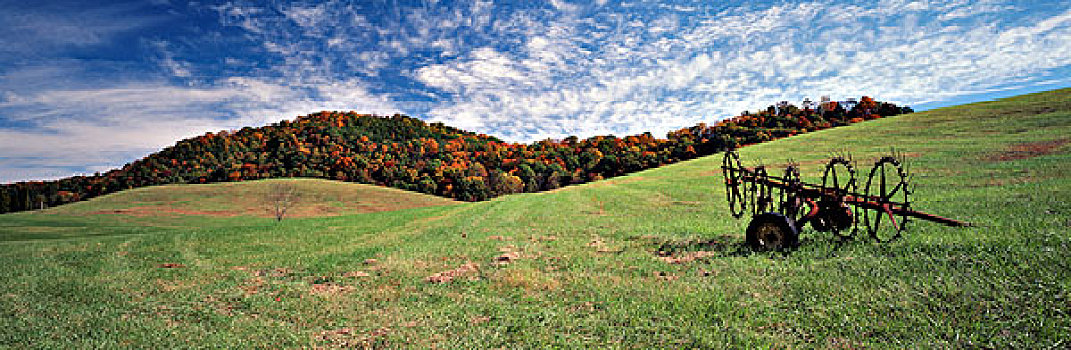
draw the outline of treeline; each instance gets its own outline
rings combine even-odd
[[[800,108],[784,102],[754,113],[746,112],[713,125],[702,124],[668,133],[664,140],[647,133],[625,137],[597,136],[581,140],[576,137],[541,141],[530,144],[506,143],[494,137],[400,115],[385,117],[352,113],[322,112],[262,127],[212,133],[180,141],[174,145],[117,169],[88,176],[76,176],[55,181],[22,182],[0,186],[0,212],[31,210],[78,201],[131,188],[163,184],[224,182],[283,177],[314,177],[387,186],[469,201],[478,201],[505,194],[542,191],[616,176],[715,153],[726,149],[881,117],[911,112],[910,108],[879,102],[865,96],[849,110],[834,102],[824,102],[821,106]]]

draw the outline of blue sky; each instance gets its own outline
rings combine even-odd
[[[211,1],[0,1],[0,183],[32,179],[49,179],[110,169],[136,159],[182,139],[211,131],[261,125],[321,110],[348,110],[385,114],[402,113],[520,142],[577,135],[657,133],[712,121],[783,100],[796,101],[828,95],[837,100],[864,94],[922,109],[1071,86],[1071,1],[831,1],[799,2],[711,1],[357,1],[353,2]]]

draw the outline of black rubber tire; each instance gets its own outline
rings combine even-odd
[[[769,212],[753,216],[746,231],[746,238],[748,246],[753,250],[758,251],[767,251],[769,250],[780,251],[797,247],[798,243],[799,234],[794,220],[779,213]]]

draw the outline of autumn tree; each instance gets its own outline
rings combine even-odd
[[[492,170],[488,178],[488,185],[490,188],[491,194],[496,196],[523,192],[525,188],[525,184],[521,179],[521,178],[496,169],[497,170]]]

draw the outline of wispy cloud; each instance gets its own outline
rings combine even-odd
[[[455,94],[452,100],[431,110],[428,115],[438,120],[492,132],[523,141],[572,134],[658,132],[776,102],[828,95],[845,98],[862,92],[897,102],[912,104],[985,90],[1004,89],[1005,85],[1038,83],[1041,72],[1071,65],[1071,24],[1066,11],[1035,22],[985,23],[979,18],[969,26],[947,25],[933,14],[954,13],[957,20],[994,13],[1005,6],[968,4],[932,4],[892,2],[870,7],[819,2],[778,5],[759,10],[723,12],[701,19],[698,23],[677,28],[675,19],[664,14],[628,20],[617,16],[618,24],[601,30],[590,30],[587,21],[569,16],[575,9],[519,33],[533,50],[518,49],[494,51],[481,47],[453,60],[420,68],[413,77],[431,87]],[[563,44],[543,45],[552,39]]]
[[[136,5],[120,5],[84,6],[87,4],[50,4],[46,2],[26,2],[16,5],[12,3],[0,4],[0,46],[0,62],[13,59],[29,57],[37,57],[68,48],[79,48],[105,44],[118,34],[131,32],[151,24],[164,20],[164,16],[154,16],[134,15],[141,7]]]

